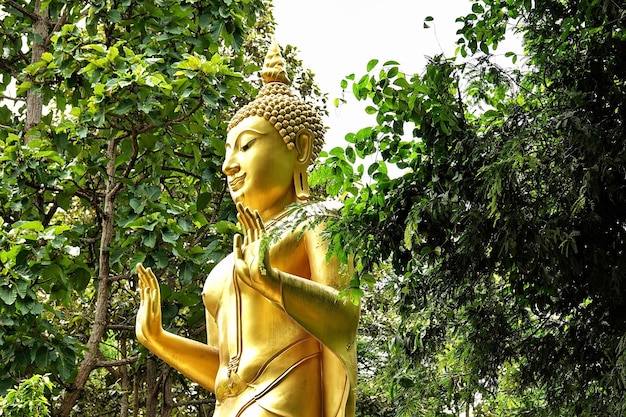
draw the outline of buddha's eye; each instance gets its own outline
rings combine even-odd
[[[247,151],[256,141],[256,139],[253,139],[249,141],[242,146],[241,147],[241,151]]]

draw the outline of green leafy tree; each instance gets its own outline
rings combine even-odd
[[[231,110],[254,94],[258,84],[251,74],[259,70],[273,26],[271,4],[256,0],[194,1],[114,1],[78,2],[6,0],[0,4],[0,38],[3,54],[0,64],[0,270],[0,393],[35,373],[49,372],[57,390],[53,413],[60,416],[110,412],[123,417],[144,407],[146,415],[169,415],[176,406],[180,414],[209,415],[214,400],[157,360],[134,340],[134,319],[137,308],[134,269],[138,261],[152,267],[161,278],[165,325],[173,331],[203,340],[204,315],[200,294],[203,278],[230,249],[234,216],[221,173],[225,131]],[[296,89],[324,103],[309,71],[296,69]],[[286,58],[297,65],[294,48],[286,48]]]
[[[0,398],[0,415],[8,417],[21,417],[25,416],[40,417],[46,417],[50,416],[48,394],[53,389],[53,385],[48,376],[36,375],[24,381],[15,388],[8,390],[7,395]]]
[[[411,408],[433,415],[464,411],[492,415],[625,415],[626,271],[626,148],[625,123],[626,65],[625,9],[619,2],[486,0],[474,2],[471,13],[458,19],[461,26],[457,58],[434,57],[421,75],[403,74],[396,63],[371,61],[363,77],[350,76],[341,83],[359,99],[368,101],[366,112],[376,117],[376,125],[346,136],[347,148],[329,151],[319,176],[330,193],[345,198],[343,220],[333,223],[333,249],[341,255],[347,251],[361,254],[352,292],[359,295],[359,285],[377,265],[392,266],[402,322],[398,348],[411,365],[397,365],[406,379],[395,379],[415,403]],[[492,52],[511,31],[523,36],[524,70],[505,70],[493,62]],[[430,381],[454,387],[435,404],[430,396],[415,399],[430,375],[443,375],[449,382],[437,377]],[[515,62],[518,55],[506,53]]]
[[[1,262],[4,280],[0,288],[2,325],[3,390],[35,371],[49,371],[62,390],[57,413],[117,412],[123,416],[144,406],[148,415],[155,415],[161,397],[161,415],[167,415],[175,406],[182,412],[209,414],[213,400],[153,358],[135,342],[133,324],[137,307],[133,267],[140,260],[163,275],[164,317],[170,329],[202,339],[203,314],[199,291],[203,277],[230,247],[229,238],[233,231],[224,183],[220,177],[224,130],[230,108],[254,93],[256,87],[246,77],[260,65],[272,25],[271,15],[262,13],[268,5],[257,2],[208,2],[191,4],[136,2],[99,3],[86,7],[81,3],[5,3],[2,10],[3,46],[7,59],[2,61],[2,173]],[[310,71],[296,71],[296,87],[303,92],[316,92]],[[25,103],[33,93],[42,100],[39,122]],[[32,21],[45,21],[46,34],[34,34]],[[46,45],[39,59],[32,58],[35,41]],[[17,97],[7,97],[13,81],[17,81]],[[296,64],[295,51],[287,49],[286,56]]]

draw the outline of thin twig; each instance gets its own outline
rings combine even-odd
[[[23,102],[26,101],[25,98],[16,97],[12,97],[0,94],[0,99],[4,99],[14,101],[14,102],[21,101]]]
[[[96,367],[107,367],[105,368],[127,365],[133,363],[134,363],[139,359],[139,355],[136,355],[125,359],[115,360],[105,361],[101,361],[97,362]]]
[[[12,0],[5,0],[6,2],[9,6],[14,8],[20,12],[28,16],[31,20],[35,21],[40,20],[41,16],[34,12],[32,12],[22,6],[16,2]]]

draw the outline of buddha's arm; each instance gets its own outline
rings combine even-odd
[[[245,262],[241,247],[241,238],[237,237],[235,242],[236,266],[237,274],[269,300],[281,306],[285,312],[316,338],[335,352],[345,352],[355,342],[359,313],[359,307],[347,300],[340,298],[337,288],[344,288],[349,278],[348,274],[339,274],[339,263],[336,259],[326,260],[326,247],[320,238],[319,229],[305,231],[303,238],[310,264],[311,280],[284,272],[272,267],[269,261],[269,252],[260,257],[258,241],[247,252]],[[259,258],[263,259],[263,269],[258,266]]]
[[[167,363],[191,379],[210,391],[215,392],[215,380],[219,364],[217,349],[203,343],[176,335],[166,331],[162,327],[160,291],[156,278],[150,269],[145,269],[140,263],[138,267],[141,302],[136,321],[136,332],[138,340],[151,351]]]
[[[279,271],[282,297],[281,303],[283,308],[289,315],[309,332],[324,344],[336,352],[346,352],[355,341],[360,308],[345,298],[340,298],[338,288],[345,288],[350,278],[349,271],[340,271],[339,262],[336,258],[327,259],[327,247],[320,236],[321,225],[319,228],[306,231],[303,237],[309,260],[311,275],[311,280]]]

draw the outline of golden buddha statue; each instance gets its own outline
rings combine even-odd
[[[262,73],[264,84],[257,98],[237,112],[230,123],[223,166],[232,198],[236,203],[243,236],[235,235],[233,253],[217,264],[206,280],[202,295],[206,314],[207,344],[166,332],[162,327],[159,285],[151,270],[138,265],[141,304],[137,315],[136,330],[138,340],[167,363],[216,395],[217,403],[214,416],[231,417],[291,416],[296,417],[353,417],[355,412],[356,352],[355,340],[360,308],[338,296],[350,279],[348,268],[341,268],[336,258],[327,258],[326,246],[321,236],[323,223],[299,224],[295,227],[284,227],[294,215],[288,208],[299,204],[312,213],[323,204],[305,206],[308,195],[307,168],[320,151],[323,141],[323,128],[319,115],[291,92],[278,46],[274,42],[267,55]]]

